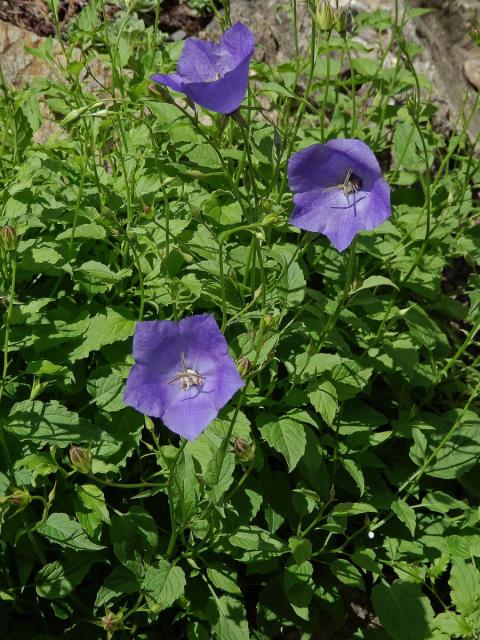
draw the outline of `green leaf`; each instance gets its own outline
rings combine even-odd
[[[103,314],[99,314],[89,319],[82,344],[72,350],[69,354],[69,360],[74,361],[85,358],[93,351],[97,351],[101,348],[119,341],[123,341],[132,336],[134,332],[135,322],[132,318],[122,314],[108,307]]]
[[[313,566],[309,561],[305,561],[300,564],[292,564],[286,567],[283,576],[283,585],[286,597],[297,615],[304,620],[309,620],[309,607],[314,591],[315,585],[312,578]]]
[[[332,427],[338,410],[337,392],[335,386],[329,381],[325,380],[319,384],[318,388],[308,394],[310,400],[315,409],[321,416],[328,426]]]
[[[173,566],[167,561],[162,559],[153,566],[148,567],[142,586],[142,590],[145,594],[146,600],[150,609],[156,613],[160,612],[169,607],[183,594],[186,582],[183,570],[177,566]]]
[[[133,506],[128,513],[112,516],[110,531],[110,537],[115,553],[121,562],[132,560],[140,560],[153,557],[158,545],[158,538],[157,527],[155,521],[149,513],[141,506]]]
[[[241,595],[242,593],[236,581],[236,573],[227,565],[222,565],[219,563],[213,566],[207,568],[207,575],[214,586],[222,591],[235,595]]]
[[[228,490],[234,481],[235,459],[233,452],[228,452],[224,455],[223,451],[220,447],[215,454],[208,467],[205,477],[205,481],[209,487],[208,491],[214,502],[218,503]]]
[[[103,367],[94,371],[87,381],[87,388],[88,392],[95,400],[95,404],[104,411],[113,412],[119,411],[125,407],[122,399],[122,395],[125,382],[123,378],[115,372],[111,372],[107,367]]]
[[[220,536],[219,543],[222,549],[240,561],[245,562],[252,562],[258,560],[270,560],[276,558],[289,551],[288,547],[283,541],[266,531],[257,526],[241,526],[232,534],[224,535]]]
[[[428,443],[430,449],[434,450],[440,443],[448,431],[457,423],[456,428],[448,439],[444,442],[425,472],[434,477],[445,479],[459,478],[476,464],[480,455],[480,420],[478,415],[472,411],[463,412],[460,408],[446,413],[440,418],[424,414],[428,421],[428,429],[413,428],[413,436],[417,441],[417,434],[421,435],[419,441],[411,447],[410,458],[420,466],[423,462],[423,455],[419,444],[422,439]]]
[[[356,515],[366,513],[374,513],[378,510],[373,506],[367,503],[359,502],[354,503],[350,502],[346,502],[344,503],[339,503],[335,505],[332,511],[332,515]]]
[[[362,496],[365,490],[365,481],[363,473],[360,467],[353,460],[346,458],[342,458],[341,461],[342,465],[356,483],[359,490],[360,497]]]
[[[365,587],[362,575],[358,569],[353,564],[347,560],[338,558],[329,563],[329,567],[337,579],[344,584],[365,591]]]
[[[301,423],[288,418],[279,418],[278,420],[269,423],[261,427],[261,433],[263,437],[270,446],[284,456],[287,462],[289,473],[295,468],[305,451],[306,441],[305,428]]]
[[[52,600],[63,598],[73,592],[75,588],[80,583],[90,570],[91,562],[85,554],[76,554],[72,558],[54,562],[46,565],[37,573],[35,580],[37,594],[41,597]]]
[[[301,564],[305,561],[309,559],[313,551],[311,542],[305,538],[300,538],[292,535],[288,542],[294,558],[297,564]]]
[[[207,615],[218,640],[250,640],[250,636],[248,624],[244,608],[241,602],[225,594],[219,598],[215,596],[214,602],[209,601],[207,609]]]
[[[366,367],[357,361],[344,359],[344,361],[332,369],[331,378],[336,388],[339,400],[346,400],[352,398],[359,393],[365,391],[369,379],[373,370],[371,367]]]
[[[397,516],[402,523],[406,525],[413,538],[415,532],[416,522],[416,515],[414,510],[404,499],[399,499],[391,503],[391,509]]]
[[[476,613],[480,610],[480,571],[476,568],[474,564],[468,563],[463,560],[455,557],[452,562],[452,568],[449,583],[451,590],[451,595],[452,601],[459,612],[467,616]]]
[[[388,278],[381,276],[370,276],[364,280],[361,286],[352,291],[350,295],[353,295],[362,290],[373,288],[380,286],[387,286],[392,287],[398,290],[397,285]]]
[[[15,468],[28,469],[32,474],[32,486],[36,486],[36,478],[39,476],[47,476],[56,472],[60,469],[49,453],[38,453],[29,455],[19,460],[15,464]]]
[[[73,442],[78,443],[85,443],[97,441],[102,438],[102,431],[85,419],[70,411],[55,401],[44,403],[38,400],[32,401],[26,400],[13,405],[9,415],[4,424],[6,430],[20,439],[38,443],[55,445],[61,448],[66,447]]]
[[[38,526],[37,532],[49,539],[50,541],[63,547],[78,550],[94,551],[104,549],[104,546],[96,544],[89,539],[78,522],[72,519],[66,513],[52,513],[46,521]]]
[[[430,637],[430,631],[434,616],[434,613],[428,598],[424,596],[419,585],[408,582],[397,580],[390,585],[380,584],[373,587],[372,597],[374,608],[382,624],[393,640],[424,640]]]

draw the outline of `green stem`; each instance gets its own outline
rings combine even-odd
[[[169,558],[172,556],[178,535],[178,530],[176,524],[175,513],[173,499],[172,487],[175,476],[176,466],[181,455],[188,441],[183,439],[170,468],[169,478],[167,484],[167,491],[169,503],[169,508],[171,524],[171,534],[165,557]]]
[[[93,474],[86,474],[90,479],[95,481],[105,486],[110,487],[126,489],[149,488],[156,488],[160,489],[165,487],[165,483],[152,483],[148,482],[134,483],[119,483],[107,480],[104,480]]]
[[[322,103],[321,115],[320,119],[321,139],[322,142],[325,142],[325,127],[326,109],[328,101],[329,88],[330,82],[330,48],[329,44],[331,32],[327,32],[326,43],[326,74],[324,92]]]
[[[5,319],[4,326],[5,335],[4,339],[3,362],[2,378],[0,384],[0,403],[3,395],[3,391],[7,375],[8,369],[9,341],[10,327],[13,310],[16,282],[16,251],[11,252],[11,283],[9,295],[9,303]]]
[[[346,276],[343,291],[338,301],[334,312],[330,317],[319,339],[317,350],[320,351],[333,328],[335,326],[339,316],[349,296],[352,282],[355,264],[355,251],[356,239],[354,239],[350,246],[348,259],[346,267]]]
[[[222,316],[221,331],[223,332],[227,323],[227,313],[226,294],[225,287],[224,266],[223,259],[224,261],[223,250],[223,242],[220,242],[218,256],[219,254],[219,268],[220,284],[221,294]]]
[[[315,22],[312,18],[311,27],[310,47],[309,70],[309,74],[304,96],[299,107],[295,124],[287,148],[286,157],[289,158],[292,153],[298,131],[301,125],[308,101],[312,89],[316,58],[316,27]],[[277,199],[277,203],[280,202],[285,190],[287,177],[286,172],[284,172]]]
[[[356,137],[356,123],[357,119],[356,96],[356,77],[350,50],[347,37],[344,37],[344,42],[346,50],[350,68],[351,78],[351,93],[352,105],[351,128],[351,137],[354,138]]]

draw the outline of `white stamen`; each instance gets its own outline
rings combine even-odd
[[[189,390],[192,386],[203,386],[205,377],[199,374],[199,372],[195,369],[188,367],[186,361],[185,353],[181,351],[181,357],[183,370],[177,373],[169,382],[169,384],[178,381],[180,382],[180,386],[183,391]]]

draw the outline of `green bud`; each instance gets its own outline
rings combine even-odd
[[[15,251],[17,247],[17,240],[18,240],[16,231],[11,225],[6,225],[0,228],[0,237],[2,242],[4,246],[7,251]]]
[[[37,398],[45,389],[48,385],[48,383],[42,383],[39,379],[35,379],[32,386],[30,394],[30,400],[33,400]]]
[[[330,0],[320,0],[317,5],[315,14],[315,18],[318,26],[321,31],[331,32],[335,25],[337,18],[337,12],[331,5]]]
[[[12,493],[6,496],[0,497],[0,505],[7,504],[12,506],[17,507],[17,512],[22,510],[26,508],[32,499],[28,491],[23,489],[15,488]]]
[[[255,455],[255,442],[250,444],[242,438],[237,438],[234,444],[234,448],[235,454],[238,460],[242,462],[248,463],[252,461]]]
[[[242,377],[245,377],[248,373],[251,367],[251,361],[247,358],[240,358],[237,363],[237,369],[239,373]]]
[[[69,453],[71,462],[74,468],[78,471],[85,474],[89,474],[91,472],[92,460],[92,456],[90,451],[78,446],[72,446]]]
[[[274,327],[274,319],[272,315],[271,314],[267,314],[261,319],[262,327],[265,329],[269,329],[273,327]]]
[[[263,227],[267,227],[275,224],[279,221],[279,217],[277,214],[271,213],[264,217],[262,221],[261,222],[261,226]]]
[[[150,417],[146,416],[144,416],[144,422],[146,427],[151,433],[155,433],[155,426],[153,421]]]
[[[106,609],[106,613],[100,620],[99,624],[107,633],[107,637],[111,638],[115,632],[126,628],[122,621],[122,614],[120,613],[116,614],[107,608]]]
[[[341,35],[345,34],[347,30],[350,14],[348,8],[343,9],[335,12],[336,14],[334,25],[335,30]]]

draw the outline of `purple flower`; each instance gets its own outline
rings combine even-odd
[[[176,91],[183,93],[194,102],[208,109],[219,113],[230,114],[238,109],[246,93],[248,83],[249,63],[255,49],[255,41],[252,32],[239,21],[223,34],[219,44],[194,38],[187,39],[177,65],[177,72],[172,74],[157,74],[152,76],[152,80],[165,85]]]
[[[167,427],[176,433],[190,440],[195,439],[216,417],[219,411],[244,384],[229,353],[226,341],[212,315],[196,315],[178,321],[145,321],[136,323],[133,345],[134,364],[128,378],[124,395],[124,402],[146,415],[161,418]]]
[[[337,250],[342,251],[349,246],[358,231],[374,229],[387,219],[391,212],[389,187],[382,175],[378,161],[372,151],[363,141],[355,139],[336,139],[323,144],[314,144],[294,154],[288,161],[288,178],[290,187],[294,194],[294,208],[290,221],[294,225],[302,229],[326,235]]]

